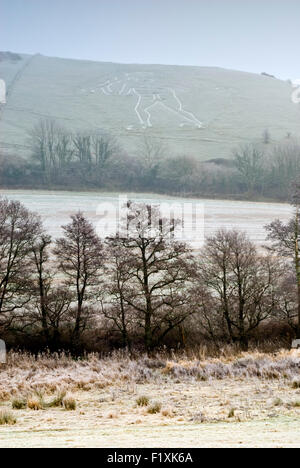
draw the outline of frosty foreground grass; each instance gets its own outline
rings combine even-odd
[[[178,381],[186,383],[228,379],[245,379],[255,377],[264,380],[284,380],[295,389],[300,388],[300,351],[283,351],[273,354],[266,354],[257,352],[233,354],[228,353],[218,358],[207,358],[200,352],[198,357],[174,356],[170,359],[162,354],[150,359],[144,355],[136,359],[132,359],[124,354],[116,353],[109,357],[100,359],[96,354],[87,355],[84,359],[76,360],[64,354],[41,354],[36,357],[25,353],[8,353],[8,364],[0,369],[0,401],[4,401],[17,396],[22,397],[30,394],[51,395],[64,391],[64,397],[67,392],[98,390],[121,385],[124,389],[139,384],[158,384]]]
[[[250,353],[216,359],[190,359],[179,357],[168,360],[161,356],[150,359],[143,357],[135,361],[119,354],[102,360],[93,354],[82,361],[74,361],[66,356],[39,356],[35,361],[28,355],[10,355],[7,367],[1,370],[0,386],[2,398],[0,410],[9,411],[17,421],[13,426],[0,426],[0,446],[84,446],[110,447],[153,446],[161,447],[222,446],[300,446],[300,389],[295,383],[299,377],[300,365],[300,352],[283,352],[273,355]],[[35,411],[23,406],[24,398],[27,402],[29,397],[44,401],[43,410]],[[70,409],[62,402],[69,397]],[[13,409],[12,401],[17,402],[18,409]],[[156,411],[149,411],[154,406]]]
[[[9,411],[5,409],[0,411],[0,426],[7,425],[12,425],[16,424],[17,421],[13,414]]]

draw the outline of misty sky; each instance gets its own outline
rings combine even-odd
[[[130,63],[155,63],[206,66],[215,66],[259,73],[265,71],[285,79],[289,78],[294,79],[300,78],[299,44],[300,40],[300,0],[0,0],[0,50],[7,50],[25,53],[39,53],[50,56]]]

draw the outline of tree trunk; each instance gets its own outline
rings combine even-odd
[[[81,302],[80,304],[79,302],[77,311],[75,324],[72,337],[72,347],[74,352],[77,353],[79,352],[80,338],[80,326],[81,320],[82,306]]]
[[[249,349],[249,341],[247,336],[245,335],[241,335],[239,339],[239,341],[240,347],[242,351],[248,351]]]
[[[153,346],[152,334],[151,327],[151,316],[148,312],[146,315],[145,322],[145,346],[147,354],[150,354],[151,351]]]
[[[42,326],[43,334],[46,340],[48,346],[50,341],[50,336],[47,321],[47,312],[46,299],[45,294],[43,277],[41,272],[39,276],[39,280],[40,298],[40,303],[42,319]]]

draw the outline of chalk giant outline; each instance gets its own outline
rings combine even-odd
[[[93,94],[97,88],[105,95],[110,96],[114,95],[125,96],[133,95],[137,97],[137,101],[134,107],[134,111],[142,128],[152,127],[151,116],[151,111],[155,106],[159,105],[166,110],[176,115],[184,121],[179,126],[192,125],[199,129],[203,127],[202,123],[192,112],[185,110],[182,102],[177,95],[175,90],[172,88],[164,87],[158,92],[154,84],[149,85],[155,81],[153,79],[146,81],[147,86],[144,85],[139,87],[137,86],[140,80],[135,74],[125,73],[125,78],[115,77],[113,81],[111,79],[101,83],[94,89],[89,90]],[[149,95],[152,94],[152,101],[149,106]],[[167,104],[163,103],[163,98],[169,103]],[[170,104],[170,97],[173,102],[174,105]],[[135,86],[131,86],[134,82]]]

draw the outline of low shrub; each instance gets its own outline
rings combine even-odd
[[[27,403],[25,398],[21,396],[17,396],[13,398],[11,402],[12,404],[12,408],[16,410],[19,410],[26,409]]]
[[[137,398],[136,402],[139,407],[144,407],[149,405],[149,398],[146,396],[141,396]]]
[[[156,414],[160,412],[161,410],[161,404],[157,402],[155,402],[155,403],[151,405],[148,409],[148,413],[151,414]]]
[[[5,410],[0,410],[0,425],[15,425],[17,421],[13,414],[9,411]]]
[[[63,406],[65,410],[70,411],[75,411],[77,406],[76,401],[74,397],[70,395],[67,395],[63,400]]]
[[[294,378],[292,381],[291,385],[293,389],[300,389],[300,379],[298,378]]]
[[[27,407],[32,410],[36,411],[43,410],[45,405],[44,404],[42,399],[37,397],[38,396],[32,396],[27,399]]]
[[[67,392],[63,389],[61,390],[59,390],[52,400],[46,405],[50,408],[64,407],[62,406],[64,406],[63,402],[65,397],[66,397]]]

